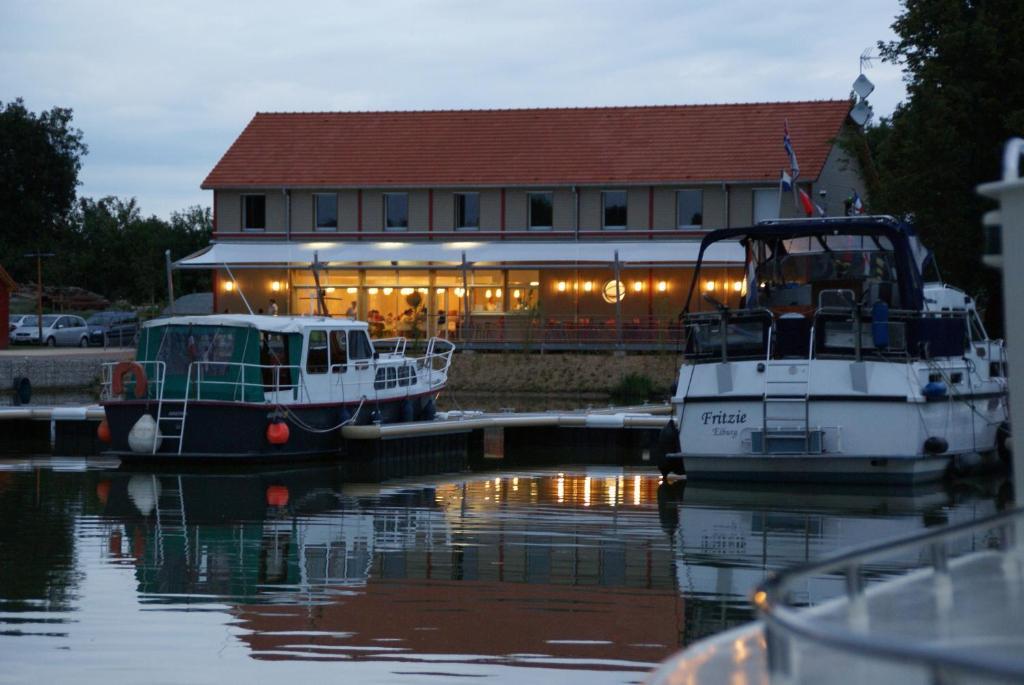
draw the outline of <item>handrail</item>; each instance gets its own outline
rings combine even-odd
[[[753,596],[754,605],[767,628],[770,643],[783,648],[787,638],[795,637],[855,655],[904,662],[915,662],[931,669],[942,668],[1019,681],[1024,674],[1024,661],[1004,659],[987,654],[983,657],[952,648],[948,643],[932,645],[912,641],[904,632],[899,641],[855,633],[824,622],[815,623],[804,614],[788,606],[787,596],[794,584],[809,577],[842,571],[847,577],[847,594],[850,601],[859,599],[867,590],[860,576],[864,564],[870,560],[926,547],[930,549],[931,568],[936,574],[948,571],[947,541],[974,533],[996,529],[1001,533],[1001,553],[1020,552],[1017,529],[1024,521],[1024,508],[978,520],[919,533],[879,544],[858,548],[827,559],[802,565],[776,574],[756,589]],[[773,670],[781,666],[772,662],[780,656],[769,650],[769,668]]]

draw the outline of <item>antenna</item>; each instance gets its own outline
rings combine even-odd
[[[868,47],[860,54],[860,73],[863,74],[864,69],[869,69],[873,67],[873,60],[876,59],[872,52],[873,47]]]

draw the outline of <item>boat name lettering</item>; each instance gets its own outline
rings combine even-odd
[[[730,412],[721,411],[713,412],[703,412],[701,418],[703,425],[745,424],[747,421],[747,415],[744,411]]]

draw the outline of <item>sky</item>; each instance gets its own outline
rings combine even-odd
[[[848,97],[863,50],[894,38],[890,27],[901,8],[897,0],[870,0],[840,5],[831,0],[791,0],[783,4],[755,0],[635,0],[627,2],[537,0],[307,1],[228,1],[1,0],[0,5],[0,103],[22,97],[30,110],[39,112],[55,106],[70,107],[89,148],[80,176],[79,196],[136,198],[143,214],[163,217],[194,204],[209,206],[213,195],[198,186],[257,111],[314,111],[616,106],[836,99]],[[865,73],[877,87],[869,99],[877,115],[888,115],[906,95],[899,67],[877,61]]]

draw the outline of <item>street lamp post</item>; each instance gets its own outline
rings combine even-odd
[[[37,314],[38,342],[41,346],[43,344],[42,333],[42,258],[55,256],[55,253],[44,253],[37,250],[35,253],[26,253],[23,257],[30,258],[34,257],[37,262]]]

